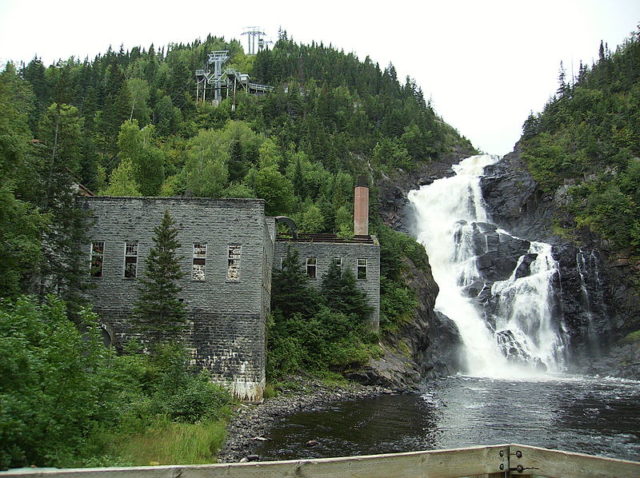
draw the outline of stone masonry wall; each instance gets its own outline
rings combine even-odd
[[[374,244],[350,243],[313,242],[276,241],[274,267],[281,267],[282,260],[286,255],[288,246],[298,250],[303,267],[307,258],[313,257],[317,259],[316,279],[309,280],[313,286],[319,288],[321,284],[323,275],[326,274],[332,261],[336,258],[342,258],[342,264],[343,270],[350,269],[357,278],[357,259],[367,259],[367,270],[366,279],[356,279],[357,286],[367,295],[369,303],[374,309],[371,316],[372,328],[377,331],[379,327],[380,303],[380,246],[374,235]]]
[[[95,221],[88,234],[91,241],[104,241],[103,274],[101,278],[91,277],[87,258],[87,277],[93,287],[88,293],[96,311],[102,317],[107,330],[117,343],[127,339],[130,324],[130,315],[137,296],[138,279],[124,278],[125,242],[138,242],[137,277],[141,277],[145,269],[144,262],[153,243],[153,228],[160,224],[165,209],[169,210],[179,230],[181,265],[185,275],[180,284],[182,291],[180,295],[187,308],[189,320],[185,338],[193,349],[195,362],[211,371],[215,380],[230,384],[240,399],[259,400],[265,383],[265,324],[270,298],[270,280],[273,249],[272,228],[264,217],[264,201],[243,199],[219,200],[196,198],[128,198],[90,197],[79,199],[81,206],[91,210]],[[192,280],[193,243],[207,244],[204,280]],[[228,245],[240,245],[239,280],[227,280]],[[90,245],[86,245],[88,259]]]

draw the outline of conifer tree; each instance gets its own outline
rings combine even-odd
[[[309,318],[313,316],[319,310],[319,298],[317,292],[310,287],[308,278],[302,267],[297,250],[289,248],[283,262],[280,270],[274,270],[272,284],[272,308],[274,312],[279,310],[285,317],[289,317],[298,312],[302,317]]]
[[[183,328],[186,318],[185,307],[178,297],[182,289],[177,283],[184,275],[180,268],[180,258],[175,254],[180,245],[177,239],[178,231],[168,210],[166,210],[160,224],[154,228],[153,246],[150,250],[145,262],[145,275],[140,279],[139,294],[134,310],[140,332],[144,333],[146,338],[155,344],[176,335]]]
[[[51,222],[42,230],[43,252],[43,260],[34,267],[33,288],[42,297],[52,292],[61,295],[71,306],[70,312],[72,316],[78,311],[74,308],[81,303],[80,292],[84,288],[85,272],[82,268],[82,254],[79,246],[86,242],[86,213],[76,207],[76,181],[80,168],[82,137],[82,120],[77,109],[69,105],[53,103],[46,111],[39,128],[40,144],[33,144],[37,147],[35,154],[38,158],[37,173],[40,191],[36,203],[40,210],[49,216]]]
[[[321,292],[328,307],[334,312],[342,313],[356,319],[359,324],[364,324],[368,319],[372,311],[371,307],[368,303],[366,295],[357,287],[354,274],[349,269],[342,271],[337,262],[332,260],[328,271],[323,277]]]

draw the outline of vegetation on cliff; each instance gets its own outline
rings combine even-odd
[[[591,67],[581,64],[577,78],[567,80],[565,72],[561,67],[558,91],[539,114],[530,116],[524,124],[521,144],[524,158],[530,171],[543,190],[551,194],[566,186],[565,215],[561,224],[568,233],[584,227],[606,240],[611,251],[626,256],[640,254],[640,30],[612,53],[601,43],[598,62]]]

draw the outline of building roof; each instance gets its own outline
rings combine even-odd
[[[282,242],[307,242],[330,243],[340,243],[363,244],[376,244],[375,237],[370,235],[357,235],[350,238],[341,238],[334,234],[323,233],[313,234],[309,234],[299,233],[295,239],[292,235],[278,234],[276,240]]]

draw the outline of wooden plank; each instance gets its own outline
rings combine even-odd
[[[582,478],[586,477],[599,478],[640,478],[640,463],[636,462],[600,457],[577,453],[573,453],[521,445],[510,445],[511,454],[510,461],[511,470],[522,465],[524,472],[513,471],[511,476],[542,476],[552,478]],[[519,450],[523,455],[519,459],[516,454]]]
[[[449,450],[443,450],[354,457],[329,458],[325,459],[231,464],[121,468],[83,469],[74,469],[28,472],[20,474],[0,474],[2,478],[15,477],[74,478],[212,478],[273,478],[278,477],[317,478],[456,478],[464,476],[485,475],[500,473],[500,464],[506,465],[506,458],[508,454],[508,446],[491,446]],[[503,459],[499,456],[503,451]]]

